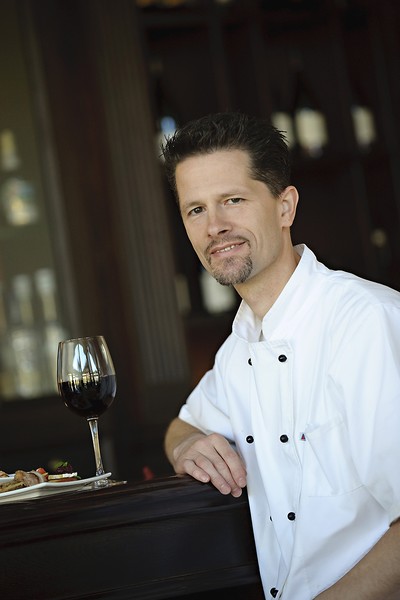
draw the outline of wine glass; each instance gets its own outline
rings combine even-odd
[[[105,474],[100,449],[98,429],[98,419],[110,406],[115,398],[116,390],[116,377],[113,362],[105,340],[103,336],[94,336],[71,339],[59,342],[57,360],[57,381],[59,393],[64,403],[71,411],[88,420],[93,444],[96,467],[96,476],[101,476]],[[93,483],[96,488],[109,485],[108,479],[102,479]]]

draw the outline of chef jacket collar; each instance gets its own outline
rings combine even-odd
[[[255,343],[261,340],[280,339],[286,336],[292,318],[298,319],[300,311],[304,310],[307,300],[311,298],[311,283],[310,279],[315,272],[317,263],[316,257],[310,249],[304,244],[300,244],[294,247],[301,258],[296,268],[275,302],[261,321],[250,308],[245,301],[241,302],[233,323],[233,333],[248,342]]]

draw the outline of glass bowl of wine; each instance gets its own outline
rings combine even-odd
[[[70,339],[59,342],[57,358],[57,382],[59,393],[66,407],[70,410],[88,421],[92,438],[96,468],[96,477],[105,476],[100,448],[98,426],[98,419],[113,403],[117,388],[115,371],[112,359],[106,342],[103,336],[93,336]],[[94,483],[95,488],[109,485],[108,479],[100,479]]]

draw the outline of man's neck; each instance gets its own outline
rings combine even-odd
[[[246,282],[235,287],[237,292],[248,305],[261,321],[273,305],[281,293],[295,270],[300,260],[300,256],[292,246],[291,247],[278,262],[266,272],[252,278]]]

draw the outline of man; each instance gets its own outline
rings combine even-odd
[[[400,294],[390,288],[324,267],[304,244],[293,248],[290,231],[297,210],[298,192],[290,183],[289,153],[282,135],[267,122],[236,113],[223,113],[202,118],[183,127],[163,148],[167,176],[176,193],[186,232],[203,266],[223,285],[232,285],[242,299],[231,333],[216,355],[214,367],[204,376],[168,429],[165,442],[166,453],[176,472],[213,484],[221,493],[239,496],[246,485],[265,596],[290,600],[381,600],[400,593]]]

